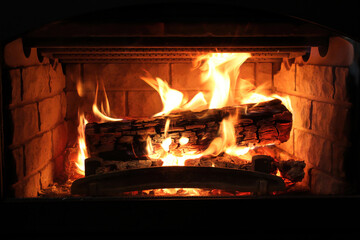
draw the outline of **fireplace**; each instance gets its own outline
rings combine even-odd
[[[209,19],[206,23],[194,21],[193,17],[175,20],[168,16],[149,22],[144,21],[128,22],[111,11],[100,13],[87,15],[51,24],[23,35],[7,43],[4,49],[3,95],[4,123],[4,184],[5,196],[19,200],[43,201],[64,198],[76,205],[85,197],[95,201],[100,195],[91,181],[84,193],[71,192],[71,185],[80,179],[90,179],[104,174],[118,181],[137,180],[147,174],[146,181],[162,174],[171,179],[187,175],[191,180],[189,186],[179,181],[168,185],[160,184],[160,188],[177,188],[176,193],[164,196],[151,189],[131,187],[120,196],[116,193],[104,194],[125,201],[140,199],[149,202],[159,199],[191,200],[193,196],[187,193],[186,187],[200,186],[206,189],[206,195],[195,195],[208,200],[245,199],[256,201],[263,198],[292,197],[296,196],[322,199],[326,196],[343,196],[356,197],[358,193],[358,164],[353,156],[358,156],[353,144],[357,132],[356,119],[356,103],[354,59],[358,58],[358,43],[339,34],[301,20],[281,17],[264,13],[257,21],[236,22],[233,18],[219,22]],[[190,99],[200,92],[206,93],[210,91],[201,81],[201,71],[192,64],[198,57],[213,53],[220,54],[251,54],[243,63],[238,65],[239,73],[238,79],[242,79],[266,96],[275,95],[289,99],[291,108],[291,130],[285,140],[251,148],[250,160],[243,165],[245,174],[256,173],[256,190],[245,188],[222,191],[217,189],[229,183],[213,179],[235,174],[230,183],[243,180],[243,172],[234,170],[237,161],[215,163],[211,161],[197,165],[188,163],[183,167],[170,167],[164,174],[165,166],[147,166],[148,162],[137,162],[135,167],[128,163],[123,169],[112,169],[113,165],[106,163],[106,156],[94,154],[82,170],[91,172],[84,176],[79,172],[77,158],[79,154],[79,112],[83,114],[96,133],[111,120],[100,120],[92,113],[95,96],[99,111],[111,118],[139,121],[162,111],[164,105],[157,91],[140,78],[149,74],[168,83],[170,88],[181,92]],[[125,135],[122,131],[114,132],[104,129],[96,146],[106,148],[114,135]],[[283,179],[286,188],[265,191],[263,178],[272,180]],[[255,167],[256,155],[276,162],[275,169]],[[301,176],[289,183],[291,176],[284,176],[291,168]],[[233,86],[229,91],[237,97],[241,91],[238,86]],[[111,112],[106,110],[105,98],[107,98]],[[101,164],[91,171],[92,164]],[[199,174],[209,178],[196,179]],[[116,175],[119,171],[130,175]],[[272,101],[276,98],[260,102]]]
[[[191,99],[196,93],[209,91],[201,81],[201,71],[193,66],[191,55],[202,56],[207,53],[195,54],[199,49],[191,50],[182,48],[166,50],[156,49],[157,53],[152,56],[154,50],[150,48],[136,49],[123,48],[106,50],[101,49],[45,48],[32,49],[28,58],[22,53],[22,40],[18,39],[8,44],[5,49],[5,60],[8,65],[12,92],[10,110],[13,123],[12,143],[10,149],[17,177],[16,181],[12,186],[16,197],[36,197],[43,190],[57,182],[63,182],[77,175],[73,159],[79,154],[78,143],[79,132],[77,131],[79,123],[78,113],[89,114],[93,119],[92,107],[94,100],[94,94],[107,98],[111,112],[108,117],[131,118],[150,117],[161,110],[163,104],[158,93],[141,79],[147,72],[170,83],[171,88],[178,90]],[[353,48],[349,42],[339,37],[331,37],[329,41],[328,56],[320,57],[318,47],[310,48],[307,57],[305,47],[292,48],[293,52],[274,53],[276,49],[265,49],[251,48],[262,52],[252,53],[248,60],[237,66],[240,71],[239,79],[260,89],[287,97],[291,105],[287,108],[292,108],[292,128],[289,136],[279,144],[270,147],[256,148],[256,155],[265,154],[281,161],[296,160],[306,166],[304,179],[300,178],[304,188],[315,194],[343,194],[349,191],[349,186],[345,179],[345,158],[349,145],[349,113],[351,105],[348,90],[350,56],[332,58],[337,46],[342,45],[341,53],[352,54]],[[102,155],[112,151],[115,147],[110,151],[100,149],[109,147],[108,141],[115,135],[126,135],[132,139],[139,134],[125,133],[134,129],[119,130],[111,134],[108,130],[100,131],[97,125],[92,129],[87,130],[99,132],[91,135],[87,142],[89,151],[100,151]],[[190,137],[194,132],[184,130],[174,134]],[[111,51],[114,59],[108,59],[101,51]],[[185,126],[186,129],[201,124],[195,121]],[[300,56],[283,60],[283,56],[291,54]],[[179,55],[177,59],[167,59],[170,54]],[[233,93],[244,91],[235,86]],[[105,91],[97,90],[102,83]],[[158,126],[164,129],[165,121]],[[88,51],[94,51],[93,55],[89,55]],[[79,84],[84,86],[77,90]],[[121,157],[112,156],[114,160]],[[43,58],[41,63],[38,54]],[[138,147],[133,143],[131,148]],[[140,59],[137,51],[141,51]],[[170,128],[169,132],[175,132]]]

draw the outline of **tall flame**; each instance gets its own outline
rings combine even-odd
[[[104,102],[101,102],[101,112],[99,109],[97,105],[98,99],[98,81],[97,83],[95,93],[94,102],[92,106],[93,114],[100,119],[100,122],[117,121],[121,121],[124,119],[110,117],[110,107],[106,92],[103,82],[102,85],[104,96]],[[105,110],[104,107],[104,103],[105,105]]]
[[[78,112],[78,120],[79,124],[77,129],[78,133],[77,152],[77,158],[73,161],[75,161],[75,166],[77,167],[75,171],[80,175],[85,176],[85,159],[89,157],[86,145],[85,136],[85,131],[86,125],[88,121],[85,117],[85,113],[79,107]],[[110,117],[110,106],[107,95],[105,89],[104,85],[101,81],[101,85],[103,89],[103,101],[100,101],[100,108],[99,110],[98,103],[99,82],[97,82],[96,85],[94,97],[94,101],[92,105],[93,115],[101,122],[116,121],[121,121],[121,118],[116,118]],[[93,91],[94,91],[91,85],[87,85],[79,80],[77,83],[77,92],[80,97],[85,97],[88,95],[92,95]]]
[[[216,138],[211,142],[209,146],[203,153],[205,155],[212,155],[216,156],[223,152],[225,152],[230,155],[237,156],[246,154],[251,148],[252,147],[237,146],[236,143],[235,127],[233,126],[236,124],[237,118],[237,114],[233,115],[231,115],[227,118],[223,119],[221,123],[220,124],[219,133],[218,133],[220,136]]]
[[[159,78],[154,79],[150,77],[142,77],[143,80],[156,90],[159,94],[163,104],[163,108],[162,111],[154,115],[154,116],[167,115],[172,111],[179,108],[183,101],[183,93],[169,87],[168,83]]]
[[[151,77],[150,75],[141,77],[142,81],[143,80],[156,90],[159,94],[164,108],[153,116],[167,115],[174,110],[186,110],[197,111],[207,109],[221,108],[234,103],[234,99],[230,92],[231,86],[235,86],[239,75],[239,67],[245,62],[247,58],[251,57],[251,53],[211,53],[209,54],[199,56],[194,63],[202,72],[202,82],[206,83],[209,87],[211,96],[207,101],[204,93],[200,92],[193,97],[190,101],[186,101],[183,93],[170,87],[167,82],[157,77],[155,78]]]
[[[290,99],[271,94],[264,94],[265,86],[256,87],[251,83],[243,79],[239,79],[240,67],[251,55],[250,53],[212,53],[200,56],[194,61],[194,66],[202,71],[201,80],[208,88],[210,92],[198,92],[193,98],[189,100],[185,98],[183,93],[170,87],[168,83],[157,77],[153,78],[150,74],[141,78],[158,92],[164,108],[153,116],[169,115],[171,112],[179,110],[201,111],[205,109],[213,109],[238,104],[264,102],[276,98],[281,99],[284,105],[292,112]],[[167,134],[171,127],[169,118],[165,124],[165,129],[163,139],[160,145],[161,149],[154,150],[150,137],[147,138],[147,144],[146,149],[148,153],[148,157],[152,159],[162,159],[164,166],[181,165],[185,165],[185,161],[189,159],[197,159],[205,155],[218,155],[224,152],[230,155],[240,156],[246,154],[252,147],[237,146],[236,141],[235,126],[238,115],[234,113],[221,121],[219,129],[218,135],[203,152],[195,151],[183,153],[173,153],[171,149],[174,142],[170,134]],[[92,114],[99,122],[120,121],[123,119],[111,117],[110,106],[104,85],[101,81],[97,81],[96,87],[86,86],[81,82],[77,82],[77,90],[80,97],[86,96],[90,90],[94,99],[92,106]],[[88,121],[85,117],[84,112],[79,111],[78,142],[78,154],[76,162],[77,170],[79,174],[84,175],[84,162],[88,155],[85,140],[85,128]],[[189,142],[189,138],[183,136],[177,144],[180,146],[186,146]],[[240,86],[241,92],[239,96],[235,96],[231,89],[235,89],[236,86]],[[99,83],[103,93],[99,96]]]
[[[271,100],[275,98],[281,99],[286,107],[292,111],[289,97],[285,98],[272,94],[263,94],[266,89],[265,85],[256,88],[253,84],[243,79],[240,79],[240,84],[241,95],[236,97],[230,90],[236,87],[240,71],[240,66],[252,55],[249,53],[212,53],[200,56],[194,61],[195,66],[202,71],[201,78],[202,82],[207,85],[210,90],[210,94],[206,94],[202,92],[197,93],[192,99],[188,101],[184,98],[184,94],[177,90],[171,88],[168,83],[159,78],[145,77],[141,78],[155,89],[160,95],[163,105],[163,110],[153,116],[167,115],[176,110],[185,110],[198,111],[206,109],[214,109],[236,104],[255,103]],[[150,158],[161,158],[164,162],[163,166],[176,165],[183,165],[187,159],[194,159],[206,155],[218,155],[223,152],[230,155],[239,156],[248,153],[252,146],[236,146],[235,126],[238,114],[234,114],[222,120],[217,137],[212,141],[207,149],[201,153],[197,152],[185,153],[180,156],[174,154],[169,150],[173,140],[166,135],[169,128],[169,119],[166,123],[164,136],[161,153],[155,153],[151,144],[151,140],[148,140],[148,153]],[[181,145],[186,145],[189,139],[184,138],[178,143]]]
[[[84,113],[82,113],[78,112],[78,116],[79,124],[77,129],[78,131],[78,155],[75,163],[77,167],[76,172],[81,175],[85,175],[85,159],[89,157],[88,156],[85,139],[85,127],[88,122],[85,118]]]
[[[153,116],[166,115],[175,110],[188,110],[197,111],[207,109],[221,108],[230,105],[234,104],[234,99],[230,92],[231,87],[236,85],[239,74],[239,67],[252,55],[248,53],[213,53],[200,56],[194,63],[202,72],[202,82],[207,84],[210,89],[210,97],[206,98],[204,93],[200,92],[193,97],[190,101],[186,101],[183,94],[179,91],[171,88],[168,83],[159,78],[145,77],[141,78],[155,89],[160,95],[163,105],[163,110]],[[163,149],[162,154],[154,154],[153,149],[151,145],[151,141],[148,141],[148,152],[150,158],[161,158],[164,162],[163,166],[178,165],[184,165],[187,159],[192,159],[199,158],[204,155],[217,155],[225,151],[229,154],[234,155],[244,154],[251,148],[237,147],[236,143],[234,124],[236,120],[232,115],[229,118],[222,121],[219,131],[219,136],[213,140],[208,149],[201,153],[192,152],[176,156],[168,150],[173,140],[166,135],[169,127],[169,121],[166,122],[164,139],[161,145]],[[182,138],[179,145],[185,145],[190,140],[186,138]]]
[[[230,91],[231,86],[235,86],[237,79],[239,75],[239,67],[252,55],[249,53],[210,53],[210,54],[199,56],[195,62],[200,68],[203,72],[202,77],[202,81],[210,85],[212,96],[209,105],[209,109],[220,108],[227,106],[229,100],[231,105],[233,100]]]

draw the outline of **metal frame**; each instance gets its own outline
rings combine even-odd
[[[271,192],[285,190],[285,185],[282,178],[272,175],[259,172],[225,168],[205,167],[175,166],[167,167],[154,167],[148,168],[132,169],[90,176],[74,181],[71,188],[71,195],[99,196],[115,196],[120,193],[134,191],[151,189],[174,188],[202,188],[219,189],[231,191],[250,192],[254,192],[262,195]]]

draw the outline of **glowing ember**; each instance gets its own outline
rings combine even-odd
[[[209,103],[209,109],[220,108],[227,106],[229,104],[233,105],[233,100],[230,93],[230,87],[236,85],[236,81],[239,75],[239,69],[241,65],[245,62],[247,58],[251,57],[251,53],[211,53],[206,55],[200,56],[196,61],[200,68],[203,72],[202,77],[202,82],[206,83],[210,86],[211,92],[211,99]],[[205,63],[201,65],[202,61]]]
[[[164,189],[152,189],[133,192],[128,192],[123,194],[126,195],[131,195],[136,196],[140,195],[159,196],[212,196],[242,196],[251,195],[251,192],[237,192],[239,191],[231,192],[227,192],[223,190],[217,189],[210,189],[190,188],[168,188]]]

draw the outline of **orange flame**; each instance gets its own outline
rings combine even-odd
[[[150,76],[142,77],[143,80],[156,90],[159,94],[163,104],[163,109],[153,116],[167,115],[176,110],[181,110],[200,111],[207,109],[221,108],[227,106],[239,104],[263,102],[276,98],[281,99],[284,105],[292,112],[291,104],[289,97],[283,97],[273,94],[265,94],[266,86],[261,86],[256,88],[253,84],[243,79],[239,79],[240,66],[252,55],[249,53],[211,53],[199,57],[194,61],[194,65],[202,71],[201,78],[202,82],[208,86],[210,93],[198,92],[191,100],[185,99],[183,93],[170,87],[168,83],[159,78],[154,78]],[[236,146],[236,140],[235,129],[234,125],[237,121],[237,114],[222,120],[217,137],[212,141],[207,149],[203,152],[195,151],[183,153],[173,153],[170,148],[174,141],[167,133],[171,127],[169,118],[165,124],[165,129],[161,149],[154,150],[150,137],[148,137],[146,149],[148,153],[148,157],[152,159],[162,159],[164,166],[170,166],[175,165],[184,166],[187,159],[196,159],[206,155],[217,155],[224,152],[230,155],[241,156],[248,153],[252,146]],[[115,118],[110,116],[110,106],[103,82],[100,82],[103,94],[102,101],[99,99],[99,82],[97,82],[96,87],[86,86],[82,83],[78,81],[77,86],[77,90],[80,97],[85,97],[90,88],[94,95],[94,101],[92,105],[93,114],[98,118],[100,122],[117,121],[121,121],[121,118]],[[78,142],[78,157],[76,161],[77,171],[79,174],[84,175],[84,161],[88,157],[85,140],[85,127],[88,122],[85,118],[84,112],[79,111]],[[240,85],[240,95],[235,97],[230,90],[239,85]],[[182,137],[179,141],[180,147],[188,144],[190,138]],[[100,107],[97,106],[100,100]]]
[[[96,117],[100,118],[100,122],[118,121],[122,121],[124,119],[109,117],[111,110],[110,112],[110,107],[106,92],[103,82],[102,85],[102,86],[104,94],[105,106],[105,110],[104,107],[104,102],[101,102],[101,112],[99,109],[97,105],[98,97],[98,84],[97,82],[95,93],[94,102],[92,108],[93,112]]]
[[[142,81],[143,80],[156,90],[159,94],[163,104],[163,110],[160,112],[154,115],[154,116],[167,115],[172,111],[178,108],[179,108],[182,103],[183,99],[183,93],[174,89],[170,88],[167,82],[165,82],[159,78],[154,79],[150,77],[142,77]]]
[[[225,152],[230,155],[237,156],[246,154],[251,148],[252,147],[238,146],[236,144],[236,139],[235,130],[234,123],[235,125],[237,119],[236,116],[238,115],[234,115],[222,120],[221,124],[220,125],[219,133],[220,137],[215,138],[210,144],[208,148],[202,153],[205,155],[212,155],[216,156],[223,152]]]
[[[84,176],[85,174],[85,159],[89,157],[88,156],[85,139],[85,127],[88,122],[85,118],[83,113],[78,112],[78,116],[79,124],[77,129],[78,131],[78,155],[75,164],[77,167],[76,172],[81,175]]]
[[[210,53],[197,58],[194,63],[202,72],[201,79],[203,83],[207,84],[210,89],[210,97],[202,92],[197,93],[189,102],[184,98],[184,94],[177,90],[171,88],[168,83],[159,78],[145,77],[141,78],[155,89],[160,95],[163,105],[163,110],[153,116],[167,115],[176,110],[183,110],[200,111],[206,109],[222,108],[223,107],[236,104],[255,103],[271,100],[275,98],[281,99],[287,108],[292,111],[289,97],[283,97],[273,94],[264,94],[267,89],[265,85],[256,88],[253,84],[241,78],[240,87],[241,95],[235,97],[230,90],[237,85],[240,66],[252,55],[249,53]],[[183,165],[187,159],[195,159],[205,155],[218,155],[223,152],[231,155],[242,156],[248,153],[252,146],[236,146],[236,140],[235,129],[234,125],[237,121],[237,113],[223,120],[220,125],[218,136],[212,141],[207,149],[201,153],[197,152],[183,153],[181,156],[173,154],[170,150],[172,139],[166,135],[169,128],[169,122],[166,120],[165,132],[161,151],[156,153],[153,149],[150,138],[148,140],[148,153],[150,158],[161,158],[164,162],[163,166],[178,165]],[[180,145],[185,145],[190,139],[180,139]],[[247,156],[245,159],[251,160]]]
[[[85,138],[85,131],[86,125],[88,121],[85,117],[85,113],[79,109],[78,112],[78,120],[79,124],[77,129],[78,133],[78,142],[77,157],[75,161],[75,164],[77,168],[75,171],[80,175],[85,176],[85,159],[89,157],[87,150]],[[93,113],[99,120],[101,122],[116,121],[120,121],[123,119],[110,117],[110,106],[104,85],[101,81],[101,83],[103,90],[104,101],[100,101],[100,110],[97,104],[98,102],[98,88],[99,83],[97,81],[95,90],[94,101],[92,107]],[[91,90],[91,84],[86,85],[86,84],[79,81],[77,83],[77,92],[80,97],[86,97],[89,92],[85,90]]]
[[[233,105],[233,100],[230,91],[231,86],[235,86],[237,79],[239,75],[239,67],[252,55],[249,53],[210,53],[210,54],[199,56],[195,62],[203,72],[202,77],[202,81],[210,85],[212,96],[209,105],[208,109],[221,108],[227,106],[229,102]]]

